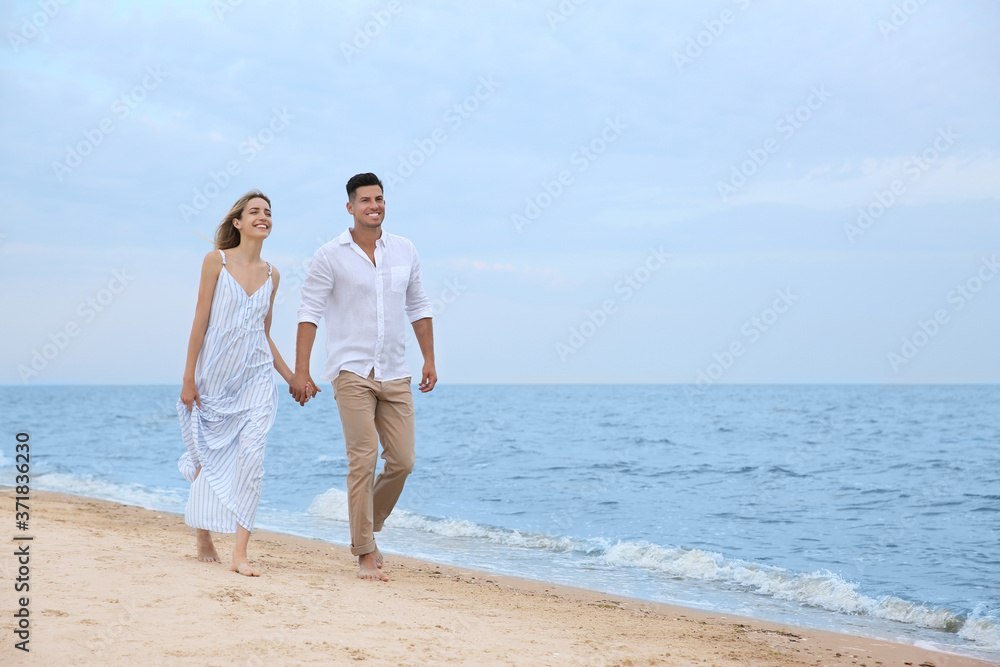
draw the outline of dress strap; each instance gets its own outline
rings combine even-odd
[[[220,254],[222,258],[222,263],[225,268],[226,264],[226,256],[222,249],[217,249]]]
[[[272,267],[269,262],[265,262],[268,264],[268,276],[270,277],[271,275]]]

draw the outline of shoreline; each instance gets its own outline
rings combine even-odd
[[[221,534],[216,540],[224,565],[199,563],[194,556],[194,535],[181,516],[119,503],[39,490],[32,494],[31,527],[30,655],[14,649],[13,618],[5,614],[0,655],[16,664],[175,664],[197,658],[202,664],[328,663],[407,664],[579,664],[602,665],[654,664],[783,665],[922,665],[958,667],[1000,664],[922,647],[680,607],[537,581],[442,565],[386,553],[387,584],[356,579],[356,563],[345,546],[259,529],[249,543],[251,559],[262,571],[262,578],[248,578],[229,572],[227,561],[233,537]],[[7,554],[3,560],[11,603],[16,601],[12,583],[17,559]]]

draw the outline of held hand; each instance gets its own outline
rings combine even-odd
[[[437,376],[434,364],[433,362],[426,362],[423,367],[422,372],[422,379],[418,387],[422,393],[426,393],[432,390],[436,384],[437,380]]]
[[[293,398],[297,402],[302,406],[317,393],[321,391],[315,384],[308,373],[300,374],[296,373],[289,384],[289,391]]]
[[[303,405],[313,398],[320,390],[311,382],[307,382],[305,390],[305,397],[303,403],[300,404]]]
[[[191,411],[194,403],[198,405],[200,410],[202,406],[200,400],[200,396],[194,381],[184,380],[180,397],[181,402]]]

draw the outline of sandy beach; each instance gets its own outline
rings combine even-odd
[[[954,667],[994,664],[911,646],[779,625],[443,566],[387,554],[388,584],[357,580],[355,562],[344,547],[259,530],[251,540],[250,555],[264,576],[250,579],[229,571],[228,565],[199,563],[194,557],[194,535],[179,516],[81,497],[33,491],[31,502],[31,542],[11,542],[3,561],[6,596],[0,664],[63,665],[232,665],[236,664],[499,665],[878,665]],[[23,595],[29,596],[30,653],[18,650],[12,612]],[[17,593],[12,589],[20,566],[13,552],[24,544],[30,545],[30,593]],[[231,537],[216,539],[220,554],[227,558]]]

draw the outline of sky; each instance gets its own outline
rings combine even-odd
[[[437,372],[442,383],[688,383],[699,389],[726,383],[992,383],[1000,380],[1000,224],[1000,5],[987,0],[714,1],[601,3],[590,0],[472,3],[447,0],[326,3],[219,0],[202,2],[37,0],[0,3],[0,91],[0,197],[0,280],[4,281],[0,384],[181,384],[202,261],[222,215],[248,189],[259,188],[271,196],[274,226],[262,254],[282,272],[271,335],[288,362],[293,358],[299,290],[314,250],[349,227],[344,184],[355,173],[373,171],[386,183],[386,230],[412,239],[420,254],[425,289],[433,304]],[[318,342],[311,361],[317,378],[326,355]],[[419,370],[420,354],[411,335],[408,359]]]

